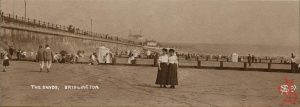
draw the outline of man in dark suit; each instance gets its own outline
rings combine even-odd
[[[251,66],[251,62],[252,58],[251,60],[251,56],[252,55],[248,54],[248,58],[247,56],[249,66]]]
[[[11,60],[14,52],[14,50],[11,45],[9,48],[9,53],[11,57]]]
[[[252,63],[256,62],[255,61],[255,57],[256,56],[252,55]]]
[[[47,71],[48,72],[50,72],[51,65],[53,60],[53,53],[49,46],[50,45],[45,45],[44,55],[43,53],[44,57],[44,59],[46,63]]]
[[[44,50],[42,46],[40,44],[38,51],[37,52],[36,61],[39,62],[40,66],[40,72],[42,72],[44,65]]]

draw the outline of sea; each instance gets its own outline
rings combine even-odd
[[[224,55],[231,55],[232,53],[236,53],[243,56],[247,56],[249,54],[257,56],[261,56],[280,57],[290,57],[292,52],[297,58],[297,56],[300,57],[299,51],[299,45],[292,46],[274,45],[259,45],[239,44],[206,44],[202,43],[192,44],[181,43],[179,44],[165,44],[168,46],[176,49],[181,52],[188,53],[197,52],[195,53],[205,54]]]

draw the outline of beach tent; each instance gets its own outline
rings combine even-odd
[[[146,53],[147,56],[150,56],[151,55],[151,51],[149,50],[147,50]]]
[[[133,50],[132,53],[134,57],[139,57],[137,56],[141,53],[137,50]]]
[[[109,60],[112,58],[105,58],[105,57],[110,51],[110,49],[103,46],[99,47],[98,46],[97,54],[99,63],[105,63],[106,60],[108,60],[107,63],[111,63],[112,61]]]
[[[238,62],[238,57],[239,57],[237,53],[233,53],[231,56],[231,61],[234,62]]]

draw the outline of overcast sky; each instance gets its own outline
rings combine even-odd
[[[138,33],[141,31],[146,38],[166,42],[188,42],[197,43],[242,44],[289,45],[299,45],[299,0],[279,1],[269,0],[265,1],[241,0],[228,1],[222,0],[208,0],[204,1],[198,0],[27,0],[27,15],[28,17],[66,25],[72,24],[77,27],[88,30],[90,29],[90,20],[93,19],[93,31],[105,33],[117,34],[122,37],[127,37],[130,29],[134,33]],[[1,7],[3,11],[20,15],[24,15],[24,0],[2,0]]]

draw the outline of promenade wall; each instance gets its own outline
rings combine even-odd
[[[139,42],[132,41],[107,34],[102,33],[98,33],[81,30],[77,28],[70,26],[66,26],[55,24],[34,19],[31,19],[18,16],[13,16],[10,14],[5,14],[1,11],[1,17],[0,22],[1,20],[0,31],[0,46],[3,48],[7,48],[8,46],[12,46],[16,49],[20,49],[28,51],[28,52],[37,50],[39,45],[43,45],[48,44],[51,46],[54,51],[58,52],[62,50],[67,51],[71,53],[75,53],[79,50],[82,50],[89,54],[96,51],[97,47],[104,46],[109,48],[113,51],[120,50],[137,49],[141,49],[142,47],[141,43]]]

